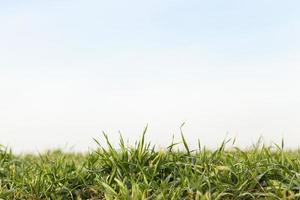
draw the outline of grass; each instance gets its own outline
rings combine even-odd
[[[182,145],[185,150],[178,150],[177,145],[173,142],[164,150],[157,150],[149,143],[145,143],[145,131],[140,139],[133,148],[126,146],[121,136],[118,148],[113,146],[104,133],[107,147],[102,147],[99,143],[99,148],[92,152],[85,154],[56,151],[50,151],[40,155],[15,155],[8,149],[1,147],[0,154],[0,199],[78,199],[200,199],[300,199],[300,151],[283,151],[283,145],[265,146],[260,143],[247,150],[243,150],[233,147],[229,149],[225,148],[226,142],[223,142],[217,150],[210,151],[200,146],[195,150],[190,149],[182,134]]]

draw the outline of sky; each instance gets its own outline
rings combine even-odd
[[[130,144],[138,139],[147,123],[149,127],[146,138],[158,146],[164,147],[170,144],[173,134],[176,140],[180,140],[180,125],[185,122],[183,130],[188,142],[193,146],[199,138],[201,143],[213,149],[225,138],[237,138],[236,146],[248,147],[257,141],[261,135],[267,143],[275,142],[279,143],[283,137],[288,148],[298,148],[300,139],[300,65],[300,2],[295,0],[210,1],[194,0],[187,1],[171,0],[133,0],[125,1],[115,0],[107,1],[91,0],[85,1],[71,0],[32,1],[0,1],[0,143],[10,147],[17,152],[38,152],[47,149],[62,148],[68,150],[85,151],[96,146],[93,137],[103,142],[102,131],[106,132],[115,144],[118,144],[119,131]]]

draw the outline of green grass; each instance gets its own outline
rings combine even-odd
[[[99,148],[92,152],[84,154],[53,151],[38,155],[15,155],[2,146],[0,152],[0,199],[108,199],[300,199],[300,151],[283,151],[283,146],[265,146],[260,143],[247,150],[232,147],[227,149],[224,141],[217,150],[211,151],[201,147],[195,150],[190,149],[186,140],[182,137],[182,144],[173,143],[164,150],[157,150],[149,143],[145,143],[144,132],[141,139],[134,147],[127,147],[121,137],[119,147],[113,147],[105,134],[107,146],[103,147],[99,144]],[[184,150],[178,150],[178,145],[182,146]]]

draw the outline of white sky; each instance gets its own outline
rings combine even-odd
[[[268,141],[280,142],[283,136],[288,147],[298,147],[300,139],[300,79],[300,56],[300,18],[298,1],[213,1],[126,1],[66,1],[35,1],[0,3],[0,143],[11,146],[15,151],[40,151],[50,148],[65,147],[83,151],[95,146],[92,138],[101,138],[101,131],[105,130],[116,144],[119,130],[132,142],[137,139],[145,125],[149,124],[148,139],[160,146],[165,146],[170,143],[173,133],[179,140],[179,127],[182,122],[186,122],[184,130],[189,142],[194,145],[198,138],[207,146],[214,147],[228,134],[227,138],[237,136],[238,146],[249,146],[262,135]]]

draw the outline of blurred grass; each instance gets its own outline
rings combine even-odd
[[[46,199],[167,199],[300,199],[300,151],[283,151],[284,144],[271,146],[266,146],[259,142],[250,149],[244,150],[234,147],[227,150],[225,146],[228,141],[224,141],[217,150],[211,151],[207,150],[199,144],[199,148],[194,150],[190,149],[182,133],[183,151],[173,148],[178,144],[173,142],[164,150],[157,150],[149,143],[145,141],[146,128],[140,140],[132,147],[126,146],[121,136],[119,147],[114,147],[110,142],[108,136],[104,134],[107,147],[100,146],[97,150],[86,154],[74,153],[66,153],[58,150],[50,151],[40,155],[16,155],[1,145],[0,152],[0,199],[27,199],[31,200]]]

